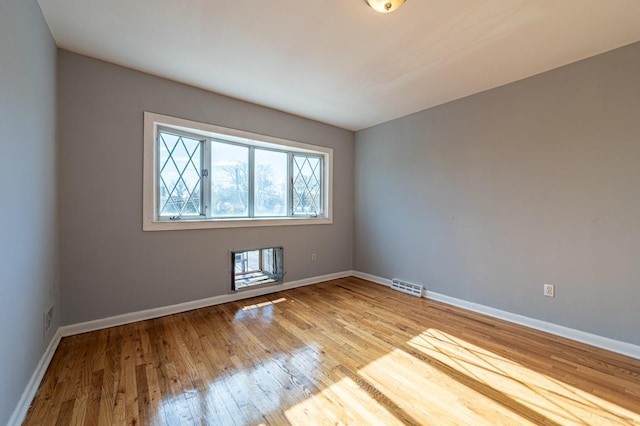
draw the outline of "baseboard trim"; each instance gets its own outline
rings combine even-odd
[[[352,275],[355,277],[370,281],[379,284],[384,285],[388,287],[391,287],[392,283],[391,279],[387,279],[383,278],[373,275],[357,271],[352,271]]]
[[[37,366],[19,400],[17,406],[8,422],[8,426],[17,426],[21,425],[25,418],[31,403],[36,394],[40,384],[58,346],[61,340],[62,336],[59,328],[54,334],[49,343]]]
[[[499,319],[507,321],[590,345],[596,347],[638,359],[640,359],[640,346],[612,339],[575,329],[540,320],[498,309],[456,298],[427,290],[424,297]],[[391,280],[353,270],[352,275],[372,282],[390,287],[391,285]]]
[[[134,312],[101,319],[60,327],[60,334],[64,337],[107,328],[160,317],[192,310],[259,296],[341,278],[347,277],[352,275],[352,271],[345,271],[336,273],[313,277],[285,283],[281,285],[254,289],[231,294],[227,294],[198,300]]]

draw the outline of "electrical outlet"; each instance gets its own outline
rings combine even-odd
[[[311,256],[311,261],[314,262],[315,262],[317,257],[316,254],[317,253],[312,253]]]
[[[555,286],[552,284],[544,284],[544,287],[543,292],[544,296],[553,298],[554,296],[555,298]]]
[[[53,319],[53,314],[54,306],[51,306],[44,314],[44,333],[45,337],[46,335],[49,331],[51,327]]]

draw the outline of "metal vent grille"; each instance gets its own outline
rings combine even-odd
[[[394,278],[392,282],[391,288],[414,296],[421,297],[422,295],[423,286],[407,282]]]

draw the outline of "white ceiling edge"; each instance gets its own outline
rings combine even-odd
[[[517,81],[640,41],[640,1],[634,0],[535,0],[488,0],[479,4],[474,0],[443,1],[413,0],[388,16],[375,13],[359,0],[327,0],[321,4],[291,0],[254,1],[152,0],[98,2],[94,0],[38,0],[58,47],[74,52],[234,98],[355,131]]]

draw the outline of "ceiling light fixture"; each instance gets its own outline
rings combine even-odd
[[[366,3],[374,10],[380,13],[389,13],[394,11],[400,7],[406,0],[365,0]]]

